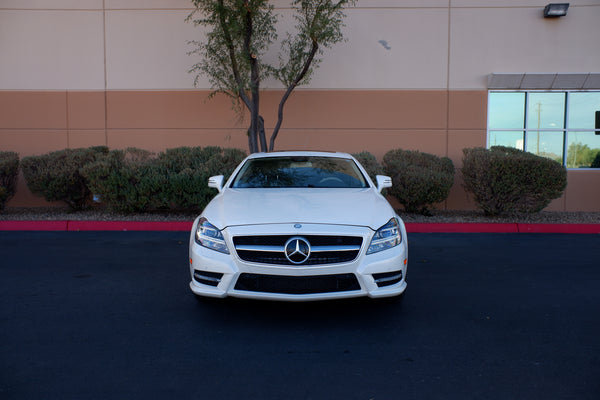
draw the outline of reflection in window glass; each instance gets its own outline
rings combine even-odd
[[[535,93],[529,93],[528,101],[527,126],[528,129],[560,129],[564,128],[565,98],[566,94],[561,92],[543,92]]]
[[[554,160],[562,164],[563,160],[563,148],[564,150],[563,132],[547,131],[527,131],[527,151],[534,154]]]
[[[488,146],[506,146],[523,150],[558,161],[570,168],[600,168],[600,127],[597,127],[597,117],[600,124],[600,92],[564,91],[554,92],[529,91],[531,92],[490,92],[488,110]]]
[[[570,132],[568,136],[567,151],[567,168],[589,168],[591,167],[600,168],[600,165],[595,163],[600,163],[600,135],[593,132]]]
[[[490,129],[523,129],[524,127],[525,93],[511,92],[507,92],[505,93],[490,93],[488,106],[489,124]]]
[[[569,94],[569,110],[568,127],[571,129],[595,129],[595,113],[600,111],[600,92],[575,92]]]
[[[489,147],[498,146],[503,146],[515,148],[523,150],[524,146],[524,133],[521,131],[490,131],[489,136]]]
[[[283,156],[281,157],[270,157],[251,159],[244,164],[234,179],[231,188],[364,188],[368,186],[362,174],[353,160],[335,157]]]

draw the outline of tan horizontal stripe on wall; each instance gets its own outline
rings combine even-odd
[[[41,92],[29,91],[0,91],[0,129],[67,129],[67,114],[66,109],[67,103],[66,92],[46,91]]]
[[[314,128],[335,129],[446,129],[447,91],[298,91],[291,96],[285,108],[284,127],[290,129]],[[209,100],[207,91],[109,91],[107,95],[108,129],[147,128],[229,128],[246,125],[231,108],[231,101],[223,96]],[[277,108],[281,95],[281,91],[267,91],[261,94],[261,112],[268,128],[275,126]]]
[[[178,91],[46,91],[0,91],[0,144],[5,148],[11,147],[28,153],[32,150],[21,146],[27,142],[24,138],[31,135],[40,135],[46,131],[66,131],[68,147],[104,144],[114,147],[135,146],[156,150],[183,145],[228,145],[245,148],[248,116],[240,117],[232,108],[231,99],[221,95],[209,100],[209,91]],[[470,131],[481,145],[485,144],[487,96],[485,91],[322,91],[303,90],[295,92],[286,105],[282,130],[277,143],[278,148],[318,148],[321,144],[320,136],[337,137],[327,146],[330,151],[334,145],[379,151],[384,147],[395,146],[432,151],[436,154],[445,155],[461,145],[454,141],[462,136],[448,133]],[[276,122],[276,112],[282,91],[265,91],[261,98],[261,113],[264,117],[268,136]],[[48,149],[60,148],[64,142],[61,138],[59,146],[46,145]],[[339,139],[344,135],[353,141]],[[441,137],[432,139],[432,132]],[[41,151],[45,147],[31,146]],[[51,133],[47,132],[44,138],[51,137]]]

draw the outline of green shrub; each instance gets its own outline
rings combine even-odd
[[[363,152],[352,154],[352,155],[365,169],[369,176],[372,181],[376,184],[376,175],[384,175],[385,173],[384,169],[379,163],[374,155],[369,152],[363,150]]]
[[[80,174],[80,169],[86,165],[94,162],[101,156],[108,152],[108,148],[103,146],[84,149],[67,149],[49,153],[44,155],[25,157],[21,164],[27,184],[32,193],[43,196],[48,201],[65,201],[73,211],[87,208],[91,203],[91,194],[84,176]]]
[[[169,199],[170,208],[200,210],[204,208],[217,192],[207,186],[208,178],[214,175],[225,175],[226,180],[235,168],[247,155],[242,151],[237,149],[226,149],[210,147],[181,147],[167,150],[159,155],[157,161],[158,166],[163,169],[168,177],[168,182],[163,188],[163,197]]]
[[[235,149],[222,149],[218,147],[181,147],[169,149],[155,157],[152,153],[138,149],[115,150],[110,152],[108,156],[84,168],[83,173],[89,180],[89,185],[93,192],[101,197],[102,201],[112,210],[125,213],[142,212],[159,209],[172,209],[201,210],[214,196],[216,192],[207,186],[208,178],[213,175],[222,174],[228,176],[245,156],[243,151]]]
[[[99,195],[102,202],[114,211],[126,213],[142,212],[152,209],[168,206],[168,201],[162,194],[163,187],[169,183],[163,169],[157,166],[152,152],[135,148],[129,148],[125,150],[112,150],[104,157],[91,164],[86,165],[82,170],[82,174],[88,179],[90,188],[94,194]]]
[[[246,157],[246,153],[241,150],[233,148],[224,148],[220,153],[216,154],[207,161],[206,166],[209,177],[217,175],[224,175],[224,179],[228,179],[235,169]]]
[[[450,159],[416,151],[410,151],[395,149],[385,154],[383,161],[384,170],[392,179],[393,187],[389,189],[389,194],[396,198],[405,208],[407,212],[418,213],[428,214],[428,206],[444,201],[448,196],[454,181],[454,165]]]
[[[205,147],[180,147],[168,149],[158,155],[157,159],[157,163],[171,172],[179,172],[187,168],[196,169],[203,168],[204,164],[212,157],[222,152],[221,148],[213,146],[209,146]]]
[[[0,152],[0,211],[4,211],[5,204],[15,195],[19,168],[19,157],[17,153],[13,152]]]
[[[166,168],[171,173],[178,173],[187,169],[198,170],[203,170],[211,176],[216,175],[225,175],[225,179],[230,175],[238,164],[246,157],[246,153],[242,150],[229,148],[223,148],[211,146],[205,147],[180,147],[167,150],[159,155],[156,162],[162,167]]]
[[[467,191],[473,194],[476,204],[483,210],[486,215],[496,215],[512,212],[538,212],[545,208],[552,200],[561,196],[566,187],[567,181],[567,175],[566,168],[558,162],[526,152],[512,148],[497,146],[490,149],[480,148],[463,149],[464,154],[462,172],[464,179],[464,186]]]

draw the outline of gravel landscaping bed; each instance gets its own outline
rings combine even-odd
[[[600,212],[543,212],[532,214],[518,213],[497,217],[487,217],[480,211],[457,211],[433,210],[431,217],[417,214],[409,214],[402,211],[397,211],[403,220],[408,223],[414,222],[425,223],[535,223],[560,224],[564,223],[579,224],[600,224]],[[85,211],[74,212],[62,207],[47,207],[25,208],[9,207],[0,213],[0,219],[5,221],[14,220],[71,220],[94,221],[193,221],[199,213],[193,212],[163,212],[159,211],[139,214],[122,214],[111,212],[100,207]]]

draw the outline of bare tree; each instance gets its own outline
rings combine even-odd
[[[214,91],[211,96],[221,92],[232,98],[239,113],[247,109],[250,114],[250,126],[247,134],[250,153],[272,151],[283,121],[284,107],[293,90],[300,85],[308,83],[315,69],[319,64],[324,50],[343,40],[342,32],[345,8],[354,4],[356,0],[291,0],[291,6],[295,10],[296,30],[293,34],[288,31],[282,41],[278,65],[267,64],[263,56],[277,39],[276,24],[278,18],[270,1],[266,0],[191,0],[196,9],[189,15],[187,20],[206,28],[204,41],[190,41],[196,48],[189,54],[198,54],[202,59],[189,70],[196,74],[195,85],[201,76],[207,76]],[[260,97],[261,81],[270,77],[277,79],[285,88],[278,107],[277,122],[267,144],[263,118],[260,112]]]

